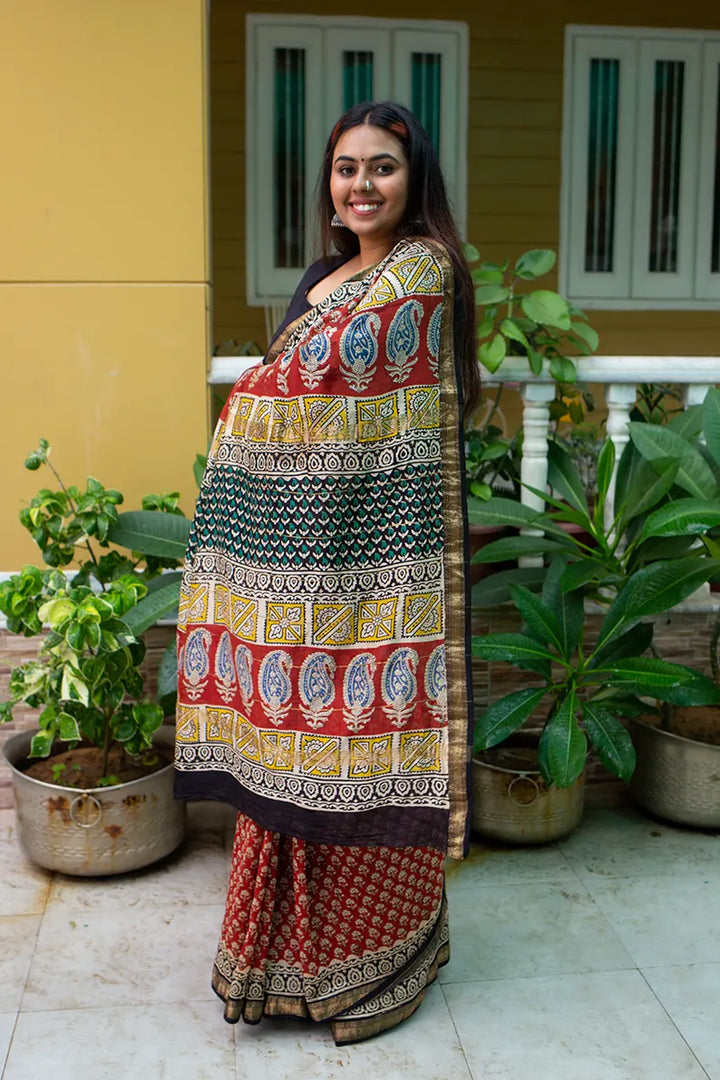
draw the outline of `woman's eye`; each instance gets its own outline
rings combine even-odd
[[[385,162],[387,163],[379,163],[376,167],[376,172],[381,175],[390,175],[393,171],[393,167],[391,163]]]

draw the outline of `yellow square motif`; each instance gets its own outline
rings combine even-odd
[[[257,640],[257,602],[237,595],[231,595],[231,630],[235,635],[243,640],[253,642]]]
[[[304,439],[303,422],[298,400],[274,400],[273,405],[272,428],[271,437],[273,441],[284,443],[302,443]]]
[[[405,390],[406,396],[408,420],[408,426],[410,430],[434,430],[439,428],[440,421],[439,406],[439,387],[416,387]]]
[[[238,401],[232,425],[232,434],[239,436],[245,436],[247,425],[251,415],[253,403],[256,399],[252,397],[241,396]]]
[[[304,640],[304,605],[300,603],[268,603],[265,624],[265,639],[267,643],[276,644],[302,644]]]
[[[243,716],[238,715],[236,719],[236,748],[243,758],[255,762],[259,762],[260,758],[260,747],[259,734],[256,728],[251,724]]]
[[[305,734],[301,735],[300,764],[301,771],[307,775],[324,777],[340,775],[340,739],[336,737],[325,736],[312,734]]]
[[[190,705],[178,705],[176,709],[176,742],[189,743],[197,742],[199,738],[199,710],[198,706]]]
[[[206,714],[206,739],[211,742],[221,742],[232,746],[235,714],[232,709],[228,709],[208,706]]]
[[[331,396],[306,396],[303,400],[309,437],[310,441],[346,441],[348,437],[348,418],[346,402],[343,398]]]
[[[207,583],[183,583],[179,604],[178,615],[178,627],[183,630],[190,624],[205,624],[208,620],[208,611],[209,591]]]
[[[389,774],[392,767],[392,739],[391,735],[366,737],[354,737],[350,739],[350,753],[349,776],[353,778],[369,778]]]
[[[392,394],[376,400],[357,400],[358,418],[358,441],[363,442],[376,441],[396,436],[398,432],[398,413],[396,394]]]
[[[344,645],[353,644],[355,640],[354,631],[354,609],[352,604],[313,603],[313,636],[312,643],[320,645]]]
[[[223,625],[229,629],[231,625],[230,618],[230,592],[227,586],[220,583],[216,583],[214,591],[214,623],[217,625]]]
[[[440,769],[440,732],[436,731],[428,732],[402,732],[400,738],[401,742],[400,765],[402,773],[438,773]]]
[[[295,737],[293,733],[267,732],[261,732],[260,740],[262,763],[267,769],[274,771],[292,771],[294,763],[294,743]]]
[[[358,606],[358,642],[378,642],[393,639],[395,631],[395,618],[397,606],[397,597],[383,600],[373,601],[361,601]]]
[[[254,442],[267,442],[268,438],[270,416],[271,402],[265,399],[256,399],[256,407],[250,420],[247,426],[247,437]]]
[[[418,638],[438,635],[442,630],[442,612],[440,594],[428,593],[412,595],[405,598],[403,622],[403,638]]]

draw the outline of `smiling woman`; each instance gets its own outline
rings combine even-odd
[[[338,122],[327,144],[319,189],[323,238],[338,248],[313,265],[301,283],[264,362],[238,380],[217,426],[189,543],[180,608],[176,794],[183,798],[218,798],[235,804],[239,813],[226,911],[212,979],[230,1022],[280,1014],[330,1021],[337,1043],[357,1041],[396,1025],[414,1011],[449,953],[444,856],[463,857],[467,841],[470,720],[461,413],[463,394],[473,400],[477,377],[472,349],[474,297],[432,143],[413,116],[397,105],[356,106]]]

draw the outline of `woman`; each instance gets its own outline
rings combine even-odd
[[[444,887],[444,856],[463,857],[467,840],[470,713],[467,649],[461,409],[478,395],[473,343],[473,294],[433,147],[413,115],[395,104],[357,105],[340,119],[328,141],[318,189],[325,255],[304,278],[263,364],[239,378],[216,429],[189,545],[180,607],[176,793],[179,797],[224,799],[239,809],[226,911],[212,980],[230,1021],[258,1022],[263,1014],[304,1016],[330,1021],[337,1044],[359,1040],[395,1025],[414,1011],[449,953]],[[331,232],[340,255],[329,256]]]

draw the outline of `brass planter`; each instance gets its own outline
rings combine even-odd
[[[663,819],[700,828],[720,828],[720,746],[689,739],[633,718],[629,724],[630,732],[637,754],[637,765],[629,786],[631,794],[641,807]]]
[[[517,844],[539,844],[558,839],[571,833],[581,821],[584,807],[584,772],[570,788],[546,787],[537,765],[537,740],[518,736],[472,760],[473,807],[472,830],[492,839]],[[517,759],[517,765],[487,759],[492,756]]]
[[[77,790],[30,778],[15,766],[28,756],[33,732],[21,732],[7,740],[3,748],[3,755],[12,772],[18,839],[23,850],[30,860],[47,869],[77,876],[93,876],[118,874],[146,866],[169,854],[183,841],[186,825],[186,805],[173,799],[173,765],[169,764],[149,776],[111,787]],[[167,726],[155,733],[154,745],[172,750],[175,728]]]

